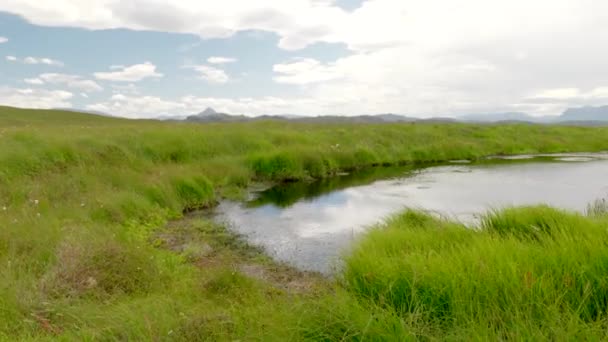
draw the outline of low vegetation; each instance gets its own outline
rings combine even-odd
[[[25,110],[0,107],[0,288],[0,340],[99,339],[142,340],[320,340],[417,338],[510,337],[601,337],[605,319],[605,209],[595,206],[588,217],[542,208],[513,209],[490,215],[479,232],[410,211],[364,238],[336,282],[273,263],[264,254],[202,217],[174,222],[190,211],[212,207],[223,198],[240,199],[252,184],[330,177],[341,171],[372,166],[439,162],[454,159],[478,159],[488,155],[608,150],[608,128],[559,127],[534,125],[400,124],[314,124],[275,122],[192,124],[121,120],[69,112]]]

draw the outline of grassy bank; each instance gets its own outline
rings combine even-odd
[[[608,128],[557,127],[525,125],[475,125],[453,124],[327,125],[273,122],[210,124],[204,125],[121,120],[68,112],[23,110],[0,107],[0,284],[0,339],[141,339],[154,340],[231,339],[286,340],[373,336],[415,333],[419,336],[438,336],[464,321],[465,314],[487,315],[486,311],[435,313],[435,309],[412,315],[399,301],[389,302],[379,292],[397,272],[387,273],[386,283],[355,281],[363,270],[356,267],[354,255],[343,286],[277,265],[221,229],[201,218],[178,227],[166,223],[183,216],[184,211],[212,206],[223,197],[239,198],[253,182],[274,182],[286,180],[327,177],[339,171],[381,164],[421,163],[454,159],[475,159],[495,154],[608,150]],[[454,227],[454,236],[470,240],[468,233]],[[427,228],[417,239],[420,243],[434,234]],[[591,309],[586,311],[583,322],[596,322]],[[445,302],[466,298],[459,291]],[[487,234],[500,243],[497,233]],[[500,237],[511,244],[519,240]]]
[[[489,214],[484,220],[480,231],[474,231],[455,223],[439,220],[418,212],[407,212],[395,218],[382,228],[371,232],[348,259],[344,279],[345,287],[350,294],[380,313],[391,318],[393,325],[405,327],[401,334],[420,338],[494,340],[500,339],[531,340],[598,340],[607,338],[606,332],[608,301],[608,252],[605,248],[608,242],[608,216],[584,216],[541,206],[509,209]],[[364,337],[364,327],[359,329]]]

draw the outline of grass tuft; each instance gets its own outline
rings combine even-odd
[[[54,298],[92,296],[103,297],[121,295],[145,294],[151,290],[158,279],[159,274],[155,264],[145,257],[145,253],[139,253],[132,249],[117,243],[107,243],[84,246],[76,244],[62,243],[59,248],[56,262],[42,279],[41,287],[47,295]]]

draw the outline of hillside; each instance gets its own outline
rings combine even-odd
[[[126,123],[130,120],[82,112],[70,110],[47,110],[25,109],[16,108],[12,107],[0,106],[0,125],[7,126],[20,126],[36,124],[37,125],[71,125],[115,123]]]

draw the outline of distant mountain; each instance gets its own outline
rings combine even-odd
[[[504,113],[498,113],[476,114],[472,114],[463,116],[456,118],[463,121],[480,122],[538,122],[545,121],[544,118],[535,117],[525,113],[517,112],[508,112]]]
[[[278,117],[286,119],[296,119],[305,118],[305,116],[293,114],[281,114],[274,116],[269,115],[265,115],[263,116],[270,117]]]
[[[537,118],[523,113],[510,113],[480,114],[468,115],[456,118],[446,117],[419,118],[389,113],[383,114],[349,116],[339,115],[305,116],[291,114],[277,115],[265,115],[254,117],[249,117],[241,115],[232,115],[224,113],[219,113],[211,108],[207,108],[206,110],[198,114],[186,117],[185,121],[194,122],[223,122],[246,121],[275,120],[285,120],[295,122],[320,123],[407,123],[411,122],[444,123],[466,122],[507,123],[544,122],[549,122],[550,118],[546,117]]]
[[[243,121],[247,121],[251,118],[241,115],[232,115],[224,113],[220,113],[211,108],[207,108],[202,112],[198,114],[186,117],[185,121],[196,122],[226,122]]]
[[[429,118],[421,119],[416,119],[413,121],[417,122],[436,123],[452,123],[463,122],[454,118],[448,117],[433,117]]]
[[[473,114],[464,115],[455,118],[449,117],[434,117],[425,119],[390,113],[370,115],[347,116],[339,115],[308,116],[288,114],[278,115],[265,115],[254,117],[250,117],[243,115],[234,115],[218,112],[212,108],[208,108],[198,114],[185,117],[179,117],[166,115],[156,118],[160,120],[167,120],[193,122],[237,122],[271,120],[280,120],[296,122],[323,123],[395,123],[416,122],[439,123],[467,122],[480,123],[514,124],[519,123],[552,124],[594,126],[608,124],[608,106],[594,107],[572,108],[567,110],[560,116],[534,116],[520,112]]]
[[[409,122],[416,121],[416,119],[394,114],[379,114],[377,115],[369,115],[349,116],[333,115],[310,117],[297,117],[289,120],[294,121],[304,122],[323,123],[386,123]]]
[[[280,115],[264,115],[256,117],[249,117],[242,115],[233,115],[225,113],[220,113],[211,108],[207,108],[202,112],[198,114],[186,117],[184,121],[193,122],[224,122],[247,121],[276,120],[286,120],[298,122],[325,123],[385,123],[408,122],[416,121],[416,119],[404,116],[393,114],[363,115],[357,116],[341,116],[337,115],[319,116],[312,117],[288,114]],[[168,119],[164,115],[161,119]]]
[[[209,107],[202,112],[197,115],[202,116],[210,116],[218,114],[213,108]]]
[[[589,106],[578,108],[570,108],[565,111],[560,117],[560,121],[586,121],[590,122],[597,121],[608,121],[608,106],[595,107]]]
[[[375,115],[380,118],[385,122],[412,122],[418,120],[415,118],[408,117],[406,116],[389,113],[387,114],[383,114]]]

